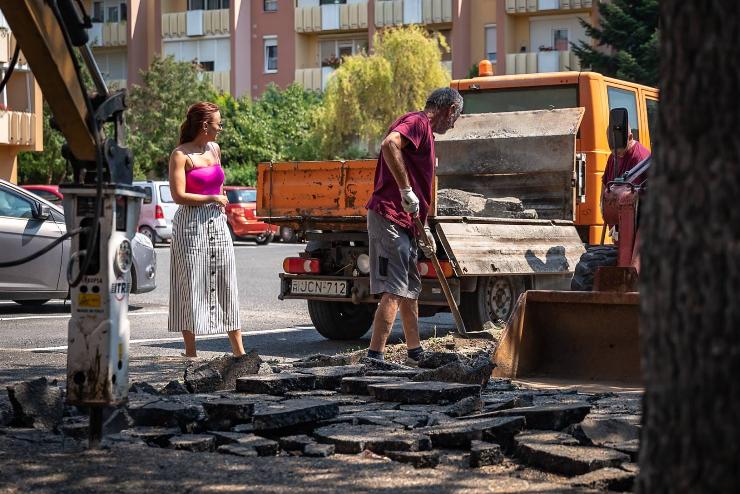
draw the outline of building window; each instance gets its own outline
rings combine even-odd
[[[188,0],[188,10],[212,10],[229,9],[229,0]]]
[[[343,57],[357,54],[367,50],[367,39],[347,39],[343,40],[324,40],[320,41],[320,51],[319,55],[321,59],[321,67],[330,67],[337,68],[341,63]]]
[[[264,12],[277,12],[278,10],[278,1],[276,0],[264,0],[263,4],[263,8]]]
[[[568,29],[553,29],[553,46],[554,50],[559,51],[569,51]]]
[[[276,73],[278,70],[278,41],[276,37],[270,38],[264,38],[264,73]]]
[[[630,129],[633,135],[634,139],[639,141],[639,130],[636,93],[634,91],[613,87],[607,87],[607,92],[609,105],[609,109],[620,108],[625,108],[628,112],[628,118]]]
[[[119,22],[119,10],[118,6],[113,6],[115,7],[108,7],[107,13],[107,17],[106,21],[109,22]]]
[[[485,57],[492,63],[496,63],[497,57],[497,33],[496,26],[485,26]]]
[[[93,9],[92,22],[104,22],[104,13],[103,4],[100,0],[93,3]]]
[[[120,21],[127,21],[127,4],[125,3],[121,3],[120,6]]]

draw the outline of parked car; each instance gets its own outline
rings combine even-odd
[[[253,240],[260,245],[265,245],[272,241],[279,230],[277,226],[269,225],[255,215],[256,205],[256,189],[253,187],[225,186],[224,189],[229,203],[226,207],[226,213],[230,232],[233,240],[244,239]]]
[[[138,231],[149,238],[153,244],[170,240],[172,236],[172,221],[178,206],[172,197],[169,182],[165,181],[137,181],[132,184],[144,188],[145,195],[140,212]]]
[[[4,180],[0,180],[0,262],[18,259],[41,249],[66,233],[66,228],[63,209],[33,193]],[[40,305],[53,298],[67,298],[69,289],[66,274],[70,253],[71,240],[68,239],[40,257],[18,266],[0,269],[0,300],[13,300],[22,305]],[[133,237],[133,263],[131,273],[132,293],[144,293],[156,289],[156,253],[149,239],[138,233]]]
[[[32,192],[38,196],[43,198],[57,206],[62,207],[63,194],[59,190],[58,185],[22,185],[23,188]]]

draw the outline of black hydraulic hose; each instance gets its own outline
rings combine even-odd
[[[20,45],[17,45],[14,52],[12,59],[9,65],[9,67],[0,83],[0,92],[1,94],[4,90],[13,72],[18,60],[20,51]]]
[[[31,261],[45,254],[69,238],[80,233],[85,228],[77,228],[66,233],[43,248],[38,251],[23,258],[11,261],[0,262],[0,268],[14,267]]]

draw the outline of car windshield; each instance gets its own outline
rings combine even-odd
[[[232,189],[225,192],[230,203],[237,203],[256,202],[256,190],[244,189]]]
[[[166,203],[173,203],[175,202],[171,194],[171,190],[169,185],[161,185],[159,186],[160,196],[160,201]]]
[[[467,114],[524,111],[550,109],[573,108],[578,106],[577,85],[560,85],[556,86],[533,87],[502,89],[467,91],[462,92],[464,102],[463,113]]]

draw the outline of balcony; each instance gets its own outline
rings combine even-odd
[[[203,72],[202,76],[204,80],[208,80],[216,89],[224,93],[230,93],[230,71],[219,71],[217,72]]]
[[[452,0],[376,0],[375,7],[375,26],[379,28],[393,26],[398,26],[408,24],[439,24],[452,22]]]
[[[297,69],[295,72],[295,82],[299,83],[307,90],[321,91],[325,90],[327,84],[329,79],[335,70],[331,67],[324,67],[320,68]]]
[[[12,59],[17,43],[15,36],[6,28],[0,27],[0,64],[8,64]],[[27,71],[30,70],[22,51],[21,50],[15,70]]]
[[[222,9],[220,10],[193,10],[185,12],[180,12],[166,13],[162,15],[162,39],[180,38],[196,36],[216,36],[227,35],[230,33],[229,14],[229,9]]]
[[[306,33],[328,31],[341,31],[362,30],[368,28],[368,6],[366,1],[337,5],[312,5],[295,8],[295,30],[299,33]]]
[[[506,10],[507,14],[520,14],[543,13],[562,13],[565,11],[591,9],[592,5],[592,0],[506,0]]]
[[[93,23],[89,32],[90,44],[94,47],[107,47],[126,46],[127,42],[127,21],[119,22]]]
[[[540,52],[506,54],[506,75],[539,73],[569,71],[581,71],[580,62],[572,51],[544,51]]]
[[[36,119],[36,115],[30,112],[10,111],[0,111],[0,144],[5,144],[21,146],[31,146],[35,144],[34,133]]]

